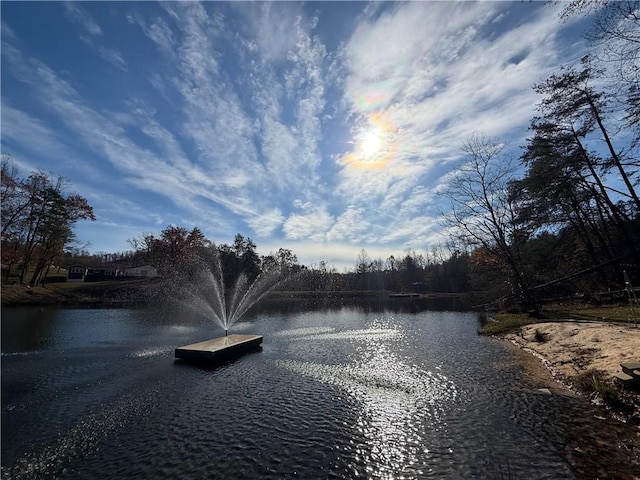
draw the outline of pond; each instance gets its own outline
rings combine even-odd
[[[231,333],[264,334],[263,348],[213,368],[187,364],[173,358],[173,348],[222,335],[219,327],[187,314],[139,309],[2,309],[2,478],[120,478],[230,479],[235,478],[576,478],[574,460],[576,422],[589,431],[598,427],[592,406],[580,399],[544,394],[525,381],[507,349],[499,340],[478,336],[478,315],[469,312],[417,311],[400,308],[361,308],[354,305],[305,311],[256,312],[232,328]]]

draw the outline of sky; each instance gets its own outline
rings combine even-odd
[[[288,247],[302,264],[311,266],[323,261],[339,269],[352,268],[362,248],[372,259],[404,256],[408,248],[422,253],[447,240],[439,219],[447,204],[440,193],[463,160],[462,144],[475,133],[505,141],[509,154],[519,155],[540,98],[531,88],[565,65],[576,63],[587,51],[584,20],[560,21],[561,6],[543,2],[165,2],[1,2],[1,146],[25,176],[37,169],[66,178],[70,191],[84,196],[95,211],[96,222],[80,221],[74,229],[78,240],[90,253],[131,251],[128,240],[175,225],[190,229],[197,226],[213,242],[231,244],[237,232],[253,240],[263,255]]]

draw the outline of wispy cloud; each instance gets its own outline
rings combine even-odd
[[[125,72],[128,70],[128,66],[120,51],[116,48],[110,48],[105,46],[100,42],[99,38],[103,37],[103,31],[97,22],[93,19],[89,13],[76,3],[67,1],[63,3],[66,15],[75,23],[81,27],[86,33],[79,36],[81,41],[97,52],[102,59],[114,67]]]
[[[95,20],[82,8],[75,2],[67,1],[63,3],[66,14],[73,22],[79,25],[88,33],[93,36],[102,36],[102,30]]]
[[[86,35],[81,35],[79,39],[91,48],[95,50],[102,59],[114,67],[124,72],[128,71],[128,65],[120,51],[114,48],[108,48],[95,42],[93,37]]]
[[[1,107],[2,129],[2,135],[3,143],[10,145],[23,146],[37,154],[43,155],[53,151],[60,151],[62,147],[53,130],[48,127],[46,123],[29,115],[29,114],[15,108],[3,100]]]
[[[295,240],[304,239],[319,241],[325,241],[325,234],[331,227],[333,223],[333,218],[325,208],[324,206],[320,206],[307,203],[296,202],[299,212],[291,213],[284,224],[283,229],[287,238]]]

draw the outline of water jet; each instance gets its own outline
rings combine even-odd
[[[199,267],[181,289],[182,303],[195,312],[217,323],[224,331],[224,336],[176,348],[174,357],[179,359],[213,361],[237,355],[259,347],[263,339],[262,335],[250,335],[228,334],[229,329],[252,307],[270,291],[282,282],[283,278],[278,267],[264,270],[252,283],[244,272],[239,275],[230,291],[226,290],[221,262],[217,250],[213,246],[211,259],[201,261]]]

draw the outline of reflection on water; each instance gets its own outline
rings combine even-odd
[[[363,465],[357,475],[364,477],[389,478],[404,470],[422,474],[422,455],[429,450],[421,441],[422,430],[436,428],[443,408],[450,408],[457,395],[455,384],[443,375],[429,371],[424,371],[408,363],[392,350],[387,340],[399,338],[401,331],[389,328],[337,331],[331,327],[301,329],[284,332],[288,336],[296,335],[297,339],[304,341],[330,340],[356,343],[356,353],[351,355],[349,363],[335,364],[325,364],[286,360],[278,361],[278,365],[326,384],[336,386],[352,397],[358,406],[355,428],[358,435],[366,439],[366,443],[357,446],[352,454]]]
[[[173,361],[175,347],[216,337],[223,333],[198,317],[184,313],[137,310],[4,310],[2,318],[2,479],[180,478],[184,479],[281,478],[573,478],[571,459],[575,457],[575,441],[567,442],[568,431],[593,432],[602,427],[589,404],[573,399],[535,394],[500,343],[477,335],[477,318],[471,313],[422,311],[417,313],[348,307],[288,313],[258,313],[235,326],[234,332],[264,335],[263,350],[209,369]]]

